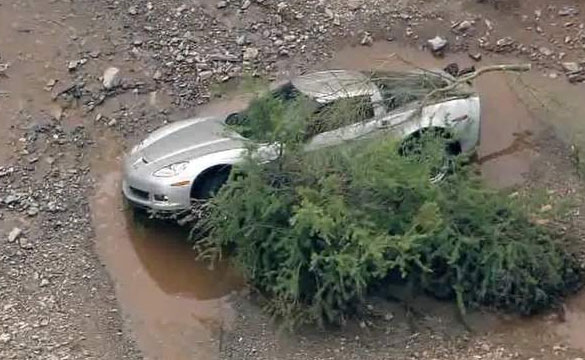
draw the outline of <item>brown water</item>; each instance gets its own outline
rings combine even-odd
[[[120,148],[113,140],[100,140],[100,148],[103,152],[95,160],[93,166],[99,177],[98,187],[92,204],[92,210],[96,236],[96,246],[115,283],[116,293],[128,322],[140,347],[149,359],[206,359],[217,358],[223,330],[229,329],[234,313],[227,300],[231,292],[242,287],[243,283],[238,274],[225,264],[219,264],[215,270],[210,270],[207,264],[195,260],[196,254],[186,242],[187,233],[185,229],[166,224],[149,221],[129,210],[122,203],[120,188]]]

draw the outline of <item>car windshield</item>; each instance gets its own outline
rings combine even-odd
[[[262,142],[271,141],[276,132],[280,132],[278,137],[282,139],[282,132],[288,132],[290,136],[299,136],[307,140],[317,134],[333,130],[374,117],[374,110],[370,96],[358,96],[347,98],[342,97],[327,103],[320,103],[295,88],[290,82],[273,91],[252,101],[246,110],[238,113],[231,114],[226,120],[226,124],[245,138]],[[276,126],[283,123],[287,126]]]
[[[426,71],[407,73],[402,72],[376,71],[367,74],[372,82],[378,87],[382,96],[383,105],[390,111],[414,102],[420,101],[430,92],[435,89],[444,87],[450,84],[448,78],[444,77],[439,74]]]

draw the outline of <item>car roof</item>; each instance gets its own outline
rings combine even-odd
[[[307,74],[299,76],[293,79],[292,83],[299,91],[321,103],[327,103],[340,98],[344,98],[360,96],[371,96],[377,92],[375,85],[371,83],[365,75],[357,71],[343,70],[327,70]]]

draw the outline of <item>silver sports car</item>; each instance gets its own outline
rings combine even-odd
[[[322,107],[330,106],[339,101],[356,98],[367,99],[370,111],[362,112],[364,117],[359,122],[317,133],[307,140],[306,147],[308,151],[370,136],[379,132],[390,132],[399,139],[405,140],[419,137],[424,131],[449,129],[449,133],[454,135],[455,151],[468,152],[474,150],[479,138],[480,120],[480,99],[469,84],[459,84],[439,100],[429,101],[425,96],[433,88],[449,86],[455,79],[443,72],[417,72],[395,73],[383,72],[367,73],[343,70],[329,70],[302,75],[271,90],[275,92],[291,92],[303,94]],[[190,208],[193,199],[206,199],[227,180],[232,165],[242,160],[246,151],[246,138],[225,126],[235,114],[220,114],[216,116],[190,119],[169,124],[152,133],[132,149],[125,159],[124,167],[123,190],[126,199],[133,205],[158,211],[175,211]],[[258,144],[259,151],[269,158],[275,145]]]

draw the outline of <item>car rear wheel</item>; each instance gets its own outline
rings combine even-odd
[[[455,163],[455,157],[460,154],[461,150],[459,143],[453,139],[449,132],[443,129],[437,128],[433,128],[415,133],[402,142],[399,150],[401,155],[408,157],[418,162],[424,162],[430,165],[430,177],[429,179],[431,183],[438,183],[444,180],[447,175],[453,170]]]

